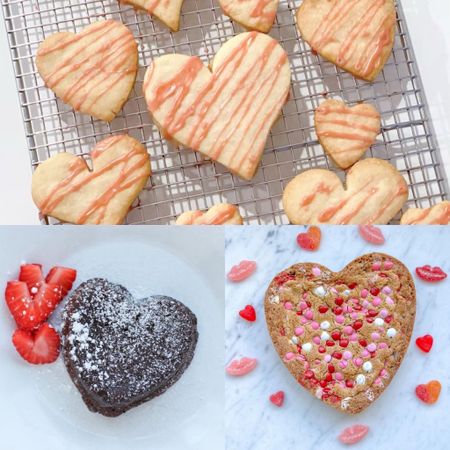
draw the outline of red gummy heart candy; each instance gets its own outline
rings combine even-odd
[[[253,322],[256,320],[256,312],[253,306],[249,305],[247,305],[243,310],[239,311],[239,315],[244,319],[248,321]]]
[[[283,391],[279,391],[275,393],[271,395],[270,395],[269,399],[272,403],[278,407],[281,407],[283,404],[285,395]]]
[[[367,434],[369,430],[368,426],[356,424],[349,427],[345,428],[339,436],[339,440],[343,443],[348,445],[357,443],[363,439]]]
[[[256,268],[256,262],[247,260],[242,260],[239,264],[232,267],[227,276],[230,281],[237,282],[242,281],[252,275]]]
[[[317,250],[320,244],[321,236],[321,232],[319,227],[315,226],[311,226],[306,233],[302,233],[298,234],[297,238],[297,242],[299,246],[303,249],[310,251]]]
[[[423,280],[430,282],[436,282],[444,280],[447,276],[447,274],[439,267],[431,267],[430,265],[426,265],[421,267],[416,268],[416,275]]]
[[[433,380],[428,383],[419,385],[416,388],[416,394],[419,399],[426,403],[431,404],[435,403],[438,399],[440,394],[441,388],[441,384],[438,380]]]
[[[377,245],[382,245],[385,241],[385,239],[381,230],[381,229],[372,225],[359,225],[359,233],[363,239],[370,243]]]
[[[433,337],[430,335],[425,335],[416,339],[416,344],[422,351],[427,353],[431,350],[433,343]]]

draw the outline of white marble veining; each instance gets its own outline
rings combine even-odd
[[[307,252],[299,248],[296,242],[296,237],[305,227],[226,227],[226,271],[243,259],[255,260],[259,266],[252,277],[240,283],[226,283],[226,362],[238,357],[247,356],[258,358],[258,366],[251,374],[240,378],[226,377],[226,434],[228,450],[329,450],[346,448],[336,439],[342,429],[358,422],[370,426],[369,436],[353,447],[360,449],[422,450],[426,449],[441,450],[450,448],[449,412],[450,408],[450,278],[440,283],[428,284],[415,278],[417,291],[417,314],[411,343],[402,365],[389,386],[379,399],[364,412],[356,416],[347,416],[315,399],[296,382],[282,363],[273,347],[266,327],[263,309],[263,300],[266,287],[278,272],[296,262],[318,262],[337,272],[354,258],[373,251],[382,251],[400,259],[413,272],[415,267],[427,264],[439,265],[450,274],[450,227],[382,227],[387,242],[382,246],[372,246],[360,238],[356,227],[322,227],[323,236],[320,248],[317,252]],[[438,402],[433,405],[422,404],[414,394],[415,386],[433,379],[441,380],[443,388]],[[414,344],[416,337],[430,333],[436,340],[430,354],[423,354]],[[244,322],[237,314],[246,304],[252,304],[257,310],[257,321],[253,323]],[[268,396],[279,390],[285,391],[286,397],[282,409],[269,403]]]

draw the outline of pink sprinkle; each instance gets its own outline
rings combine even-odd
[[[369,357],[370,355],[369,351],[366,349],[364,349],[361,354],[362,357],[365,358]]]
[[[300,317],[300,320],[301,324],[306,325],[304,324],[308,323],[308,321],[305,317],[301,316],[303,317]]]
[[[308,293],[306,292],[304,292],[302,297],[305,301],[307,299],[308,295]]]
[[[347,367],[348,363],[347,361],[343,360],[342,359],[339,363],[339,367],[343,369],[345,369]]]
[[[384,262],[384,268],[388,270],[392,268],[394,265],[392,261],[388,260]]]
[[[378,349],[383,349],[388,348],[388,345],[386,343],[382,342],[378,344]]]
[[[226,371],[228,375],[235,376],[242,376],[247,374],[255,368],[257,364],[257,359],[253,358],[244,357],[239,360],[234,360],[226,367]]]
[[[321,341],[320,342],[320,337],[318,336],[314,336],[312,340],[316,345],[319,345]]]
[[[353,308],[350,306],[348,306],[348,312],[351,313],[353,312]]]
[[[372,353],[373,352],[376,350],[376,345],[375,343],[371,343],[367,346],[367,350]]]
[[[343,308],[343,312],[346,313],[348,312],[348,308],[347,304],[345,304],[341,307]]]
[[[284,305],[285,309],[288,310],[292,310],[292,304],[290,302],[286,302]]]
[[[358,313],[354,312],[352,314],[351,312],[351,317],[354,321],[355,320],[358,318]]]
[[[346,360],[348,360],[352,358],[352,353],[349,351],[347,350],[343,352],[343,358]]]
[[[374,262],[372,266],[372,270],[377,271],[381,269],[381,262],[377,261],[379,262]]]
[[[338,372],[336,372],[335,375],[335,379],[339,381],[342,381],[344,378],[342,373]]]
[[[369,291],[367,289],[363,289],[361,292],[361,294],[360,294],[362,298],[366,298],[368,295]]]
[[[331,361],[332,357],[330,354],[326,354],[324,357],[324,361],[328,363],[329,362]]]
[[[381,318],[384,318],[388,316],[388,311],[386,309],[382,309],[379,314],[380,314]]]
[[[345,320],[344,316],[340,315],[341,316],[337,316],[336,315],[335,320],[338,324],[342,324],[346,321]]]
[[[294,357],[294,353],[290,352],[288,352],[287,354],[286,352],[285,358],[287,361],[288,359],[288,361],[293,359]]]
[[[353,342],[357,341],[358,339],[358,337],[356,333],[352,334],[350,337],[349,335],[349,340]]]
[[[384,286],[382,289],[382,292],[387,295],[390,295],[392,293],[392,289],[388,286]]]
[[[304,302],[300,302],[299,306],[301,310],[305,310],[307,308],[307,304]]]
[[[304,328],[302,327],[296,327],[294,331],[296,336],[299,336],[303,334],[304,332]]]
[[[372,302],[374,306],[379,306],[382,302],[381,298],[377,297],[374,297]]]
[[[380,338],[380,337],[379,333],[375,332],[374,331],[371,335],[371,338],[374,340],[379,340]]]
[[[353,328],[350,326],[346,326],[343,328],[343,332],[348,335],[354,334],[353,333]]]
[[[314,267],[312,268],[312,272],[316,277],[317,275],[317,277],[321,275],[321,271],[320,268],[316,267]]]
[[[304,312],[304,316],[309,320],[313,319],[313,312],[309,309],[305,311]]]
[[[359,358],[357,358],[353,360],[354,364],[358,367],[362,366],[363,362],[363,360],[362,359],[358,357]]]
[[[311,324],[312,329],[314,330],[318,330],[320,326],[318,325],[320,324],[314,321]]]
[[[381,385],[382,383],[382,381],[380,377],[378,377],[374,382],[375,385]]]
[[[368,308],[370,305],[370,303],[366,300],[364,300],[362,304],[362,305],[364,308]]]
[[[383,377],[387,376],[388,373],[386,369],[383,368],[380,373],[381,376]]]
[[[334,294],[338,294],[338,292],[336,288],[334,287],[333,286],[330,290],[330,292]]]
[[[385,299],[387,304],[392,305],[394,304],[394,302],[391,297],[386,297],[386,299]]]

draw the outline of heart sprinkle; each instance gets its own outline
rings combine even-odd
[[[416,273],[418,277],[425,281],[432,282],[438,282],[443,280],[447,278],[447,274],[439,267],[431,267],[430,265],[426,265],[421,267],[416,268]]]
[[[249,373],[254,370],[257,364],[257,358],[252,358],[244,357],[239,360],[233,360],[226,368],[226,373],[231,376],[243,376]]]
[[[232,267],[230,271],[228,272],[227,277],[230,281],[239,282],[244,280],[252,275],[256,269],[256,261],[243,260],[238,264]]]
[[[438,380],[433,380],[426,384],[421,384],[416,387],[416,393],[417,397],[425,403],[430,404],[434,404],[438,399],[440,395],[441,389],[441,384]]]
[[[308,227],[307,233],[302,233],[298,234],[297,238],[297,242],[300,247],[305,250],[310,251],[314,251],[318,249],[320,245],[321,237],[321,231],[319,227],[315,226]]]
[[[271,403],[273,403],[275,406],[280,407],[283,405],[285,395],[283,391],[279,391],[275,393],[271,395],[270,395],[269,399]]]
[[[253,306],[251,305],[246,305],[246,306],[243,310],[239,311],[239,315],[245,320],[250,322],[254,322],[256,319],[256,312]]]
[[[423,336],[416,339],[416,344],[423,352],[427,353],[431,350],[433,343],[433,338],[432,336],[427,334]]]
[[[385,239],[381,230],[381,229],[372,225],[359,225],[358,229],[361,237],[368,242],[375,245],[380,245],[385,243]]]
[[[346,428],[342,431],[338,438],[342,443],[349,445],[354,444],[362,440],[367,434],[369,430],[369,427],[364,425],[357,424]]]

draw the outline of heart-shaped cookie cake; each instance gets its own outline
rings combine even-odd
[[[36,59],[36,66],[45,83],[61,100],[70,105],[77,111],[84,113],[105,121],[111,121],[120,110],[127,99],[133,87],[137,73],[138,63],[137,45],[132,34],[127,27],[117,21],[107,20],[93,23],[77,34],[66,32],[57,33],[50,36],[41,43],[38,49]]]
[[[183,304],[172,298],[159,295],[137,300],[122,286],[98,278],[85,281],[74,291],[65,307],[63,333],[63,349],[64,361],[69,374],[89,409],[107,416],[117,416],[132,408],[161,394],[177,381],[189,365],[193,357],[198,337],[196,316]]]
[[[120,135],[107,138],[97,144],[90,154],[94,170],[90,170],[84,158],[68,153],[58,153],[39,165],[32,176],[32,198],[42,214],[54,217],[62,221],[77,224],[118,224],[123,221],[131,205],[145,185],[151,172],[150,165],[150,159],[145,147],[137,140],[127,135]]]
[[[119,0],[120,3],[129,5],[139,10],[145,11],[159,20],[173,31],[178,31],[179,27],[180,13],[183,1],[184,0]]]
[[[298,175],[288,183],[283,194],[283,203],[284,209],[291,223],[300,224],[386,224],[398,213],[407,200],[408,196],[408,188],[406,182],[399,172],[390,164],[383,160],[371,158],[357,162],[347,173],[346,190],[337,175],[333,172],[323,169],[314,169],[306,171]]]
[[[280,273],[272,281],[265,295],[265,312],[267,325],[276,351],[294,378],[313,395],[332,407],[350,414],[356,414],[368,407],[386,388],[397,371],[407,350],[414,324],[416,305],[414,281],[408,270],[401,262],[390,256],[378,253],[371,253],[355,259],[340,272],[333,272],[320,264],[302,263],[294,265]]]
[[[226,15],[249,30],[254,30],[266,33],[269,32],[275,19],[278,6],[278,0],[219,0],[219,4]]]
[[[234,205],[225,203],[221,203],[213,206],[205,212],[198,210],[186,211],[179,216],[176,221],[176,225],[242,225],[243,221],[238,208]]]
[[[396,14],[394,0],[304,0],[297,12],[297,26],[302,36],[318,54],[359,78],[369,81],[373,81],[383,68],[392,51],[395,35]]]
[[[319,141],[324,149],[340,168],[346,169],[358,161],[375,141],[376,137],[380,132],[380,115],[373,105],[363,103],[350,107],[346,106],[344,101],[331,99],[324,102],[316,109],[314,118],[316,131]]]
[[[401,219],[401,225],[418,224],[450,225],[450,201],[444,201],[429,208],[424,209],[418,208],[412,208],[407,210],[403,215]]]
[[[276,40],[264,34],[256,32],[245,32],[237,35],[224,44],[216,55],[212,63],[212,72],[204,65],[198,57],[178,54],[168,54],[155,59],[148,68],[145,76],[144,91],[149,110],[155,122],[166,137],[195,150],[226,166],[230,170],[245,179],[251,179],[254,175],[261,158],[268,134],[288,96],[290,85],[290,70],[287,54]]]

